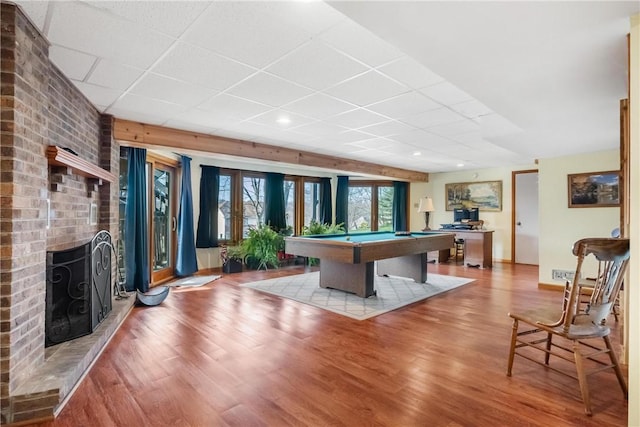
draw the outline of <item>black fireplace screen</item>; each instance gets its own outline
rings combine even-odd
[[[110,234],[106,231],[99,231],[89,243],[68,250],[47,252],[45,339],[45,347],[61,343],[93,332],[98,325],[103,321],[112,309],[111,287],[113,247]]]

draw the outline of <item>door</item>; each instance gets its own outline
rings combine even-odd
[[[538,248],[539,224],[538,205],[538,170],[529,170],[527,171],[517,171],[513,173],[514,200],[513,201],[513,223],[512,250],[514,263],[539,265]]]
[[[176,213],[175,180],[175,169],[171,166],[157,162],[151,162],[150,199],[149,209],[151,229],[150,255],[152,277],[151,278],[152,286],[175,276],[176,230],[177,222]]]

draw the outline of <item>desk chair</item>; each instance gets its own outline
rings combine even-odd
[[[508,376],[512,375],[514,356],[518,355],[554,371],[574,378],[578,380],[586,415],[592,415],[590,396],[587,380],[588,375],[610,368],[614,370],[625,398],[628,398],[627,386],[609,337],[610,329],[605,323],[620,290],[630,256],[629,239],[611,238],[589,238],[578,240],[573,247],[573,253],[577,258],[577,266],[573,281],[566,283],[562,303],[557,307],[543,307],[521,313],[509,313],[513,323],[507,371]],[[584,311],[579,311],[579,281],[583,260],[592,256],[598,264],[598,273],[594,283],[592,295]],[[561,368],[564,361],[575,363],[576,373],[569,372]],[[550,365],[551,356],[560,359],[554,367]],[[603,356],[608,354],[608,360]]]
[[[454,255],[456,263],[457,263],[459,259],[463,261],[464,261],[464,252],[465,240],[461,238],[456,238],[454,242],[455,255]]]

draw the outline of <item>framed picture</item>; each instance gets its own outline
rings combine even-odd
[[[502,181],[484,181],[482,182],[453,183],[445,184],[446,210],[477,208],[481,211],[502,211]]]
[[[619,192],[619,183],[620,171],[607,171],[605,172],[597,172],[573,174],[568,175],[568,208],[593,207],[617,207],[620,205]]]

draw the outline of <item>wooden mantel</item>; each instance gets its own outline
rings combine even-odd
[[[87,161],[72,153],[58,146],[49,146],[47,149],[47,153],[48,163],[51,165],[71,168],[74,173],[88,178],[92,178],[109,182],[113,182],[116,180],[116,176],[104,169]]]
[[[132,146],[147,147],[158,147],[198,151],[205,153],[215,153],[241,157],[259,159],[296,165],[316,167],[338,171],[345,171],[380,176],[413,182],[428,182],[428,173],[398,168],[304,151],[297,150],[260,143],[173,129],[159,126],[140,123],[119,119],[114,120],[114,138],[126,146],[128,141]]]

